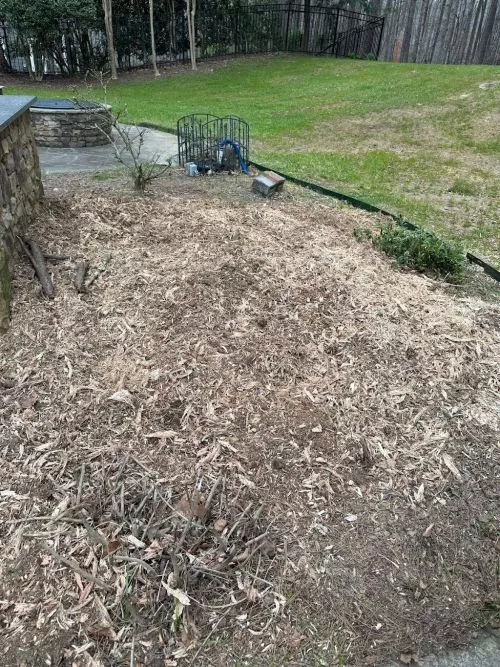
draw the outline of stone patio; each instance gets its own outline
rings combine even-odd
[[[95,172],[121,166],[115,156],[114,150],[112,145],[84,148],[38,148],[42,174],[88,172]],[[160,163],[165,164],[170,158],[173,164],[177,162],[177,136],[156,130],[146,129],[140,156],[142,162],[148,162],[158,157]],[[139,131],[144,128],[125,125],[121,127],[131,131],[131,137],[137,136]],[[120,141],[115,133],[118,142]]]

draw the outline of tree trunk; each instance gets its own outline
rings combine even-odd
[[[117,79],[116,58],[114,43],[113,27],[112,22],[112,0],[102,0],[104,13],[106,37],[111,74],[111,78],[115,80]]]
[[[175,4],[175,0],[170,0],[170,23],[169,27],[170,57],[173,58],[177,51],[176,34],[176,19]]]
[[[196,59],[196,18],[197,0],[191,0],[191,30],[192,36],[191,57],[192,69],[196,70],[197,66]]]
[[[9,62],[8,62],[2,46],[0,44],[0,73],[9,73],[11,70]]]
[[[154,27],[154,11],[153,0],[149,0],[149,9],[150,25],[151,47],[152,59],[153,69],[155,77],[159,77],[160,73],[157,67],[157,61],[155,40]]]
[[[188,27],[188,33],[190,52],[191,65],[193,70],[197,70],[196,55],[196,30],[195,26],[196,10],[196,0],[186,0],[187,19]]]
[[[29,43],[27,41],[23,43],[24,51],[24,57],[29,76],[31,79],[35,79],[35,73],[33,70],[31,58],[31,52]]]

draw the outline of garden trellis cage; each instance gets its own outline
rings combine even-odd
[[[210,114],[203,114],[195,113],[180,118],[177,123],[178,147],[178,158],[180,166],[191,162],[195,163],[201,172],[240,169],[246,173],[249,157],[249,124],[239,117],[231,115],[220,117]]]

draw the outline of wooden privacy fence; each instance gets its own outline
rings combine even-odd
[[[369,0],[370,13],[386,18],[379,59],[403,62],[457,64],[500,64],[500,4],[499,0]],[[349,3],[350,7],[367,6],[358,1]]]

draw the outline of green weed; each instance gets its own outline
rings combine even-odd
[[[399,225],[389,223],[381,227],[380,234],[372,240],[376,247],[395,259],[398,265],[407,267],[421,271],[429,271],[452,283],[458,283],[462,281],[464,276],[464,257],[461,248],[457,245],[440,239],[434,234],[424,230],[418,229],[414,231]]]
[[[489,627],[498,627],[500,623],[500,598],[498,599],[486,600],[479,611],[479,616],[481,625]]]
[[[357,240],[361,242],[364,241],[371,241],[373,237],[372,233],[369,229],[357,227],[353,229],[353,234]]]
[[[96,172],[92,175],[92,179],[98,182],[105,182],[105,181],[118,179],[122,175],[125,173],[125,169],[117,167],[118,168],[112,168],[101,171]]]
[[[456,179],[448,191],[454,193],[466,196],[473,196],[478,194],[478,189],[476,185],[467,181],[460,179]]]

